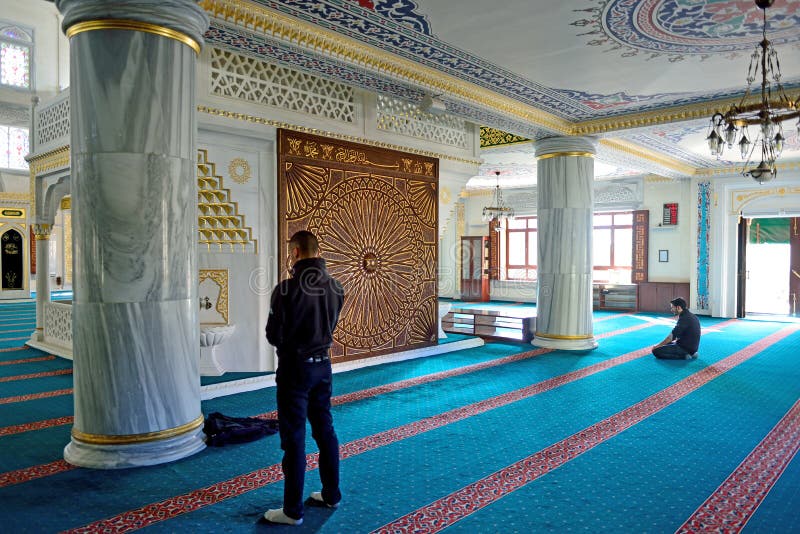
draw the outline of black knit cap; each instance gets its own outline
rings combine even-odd
[[[685,300],[681,297],[678,297],[670,301],[670,302],[673,306],[680,307],[683,309],[687,309],[687,305]]]

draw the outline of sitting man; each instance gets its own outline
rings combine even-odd
[[[695,358],[699,346],[701,330],[698,318],[687,309],[685,299],[678,297],[670,301],[670,308],[673,314],[678,316],[677,324],[668,336],[661,342],[651,349],[656,358],[665,359],[688,359]]]

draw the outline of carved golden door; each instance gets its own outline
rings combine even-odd
[[[278,130],[279,270],[285,274],[288,240],[294,232],[306,229],[317,235],[330,273],[344,285],[345,301],[331,354],[334,362],[357,359],[437,344],[438,159],[283,130]]]

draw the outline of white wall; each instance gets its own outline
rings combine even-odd
[[[696,247],[696,241],[691,237],[697,234],[693,222],[696,218],[697,202],[691,195],[691,179],[679,181],[646,181],[645,186],[644,205],[642,209],[648,209],[650,213],[649,252],[648,270],[650,282],[689,282],[692,275],[690,267],[693,251]],[[662,212],[664,203],[678,203],[678,226],[661,226]],[[668,252],[668,262],[659,262],[659,253],[662,249]]]

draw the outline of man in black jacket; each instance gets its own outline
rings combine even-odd
[[[315,235],[307,231],[299,231],[292,236],[289,245],[292,277],[283,281],[273,290],[269,315],[266,328],[267,340],[277,348],[278,366],[276,374],[279,428],[283,455],[284,489],[283,508],[269,510],[263,515],[267,521],[299,526],[303,520],[304,510],[302,498],[306,465],[305,449],[306,419],[310,422],[313,436],[319,448],[319,470],[323,490],[310,493],[311,501],[333,508],[337,507],[341,497],[339,485],[339,446],[331,415],[332,374],[329,351],[343,302],[343,287],[327,273],[325,260],[319,257],[319,244]]]
[[[667,359],[688,359],[695,358],[699,346],[701,331],[700,323],[697,317],[687,309],[685,299],[678,297],[670,301],[671,311],[678,316],[677,324],[668,336],[661,342],[651,349],[656,358]]]

